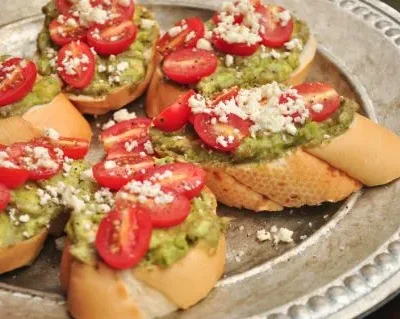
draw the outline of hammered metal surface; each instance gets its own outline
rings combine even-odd
[[[386,186],[365,190],[343,203],[323,205],[319,207],[290,210],[277,214],[257,214],[220,207],[219,214],[235,218],[227,235],[228,243],[227,266],[225,276],[206,300],[188,311],[171,314],[171,318],[288,318],[350,318],[360,314],[381,301],[400,287],[400,181]],[[321,45],[309,78],[330,82],[344,95],[355,98],[363,104],[364,110],[371,118],[399,133],[400,127],[400,98],[399,85],[400,63],[394,63],[400,59],[400,33],[399,14],[374,0],[284,0],[276,1],[295,11],[310,24]],[[0,314],[0,318],[67,318],[58,282],[59,253],[55,250],[54,240],[50,239],[37,262],[31,267],[0,277]],[[33,55],[35,38],[42,20],[36,17],[0,28],[0,53]],[[200,14],[205,18],[211,15],[206,9],[215,8],[221,1],[175,0],[141,1],[152,6],[162,27],[168,27],[181,17]],[[1,0],[0,25],[36,14],[45,0]],[[295,244],[274,246],[268,243],[259,244],[255,238],[256,231],[274,225],[294,230]],[[107,115],[96,119],[91,118],[94,129],[98,131],[97,124],[107,120]],[[91,158],[94,160],[102,155],[94,142]],[[140,113],[142,101],[130,107]],[[303,241],[299,240],[302,235],[309,237]]]

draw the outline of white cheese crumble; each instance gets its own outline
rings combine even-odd
[[[119,110],[113,114],[113,120],[118,123],[121,122],[133,119],[137,119],[135,118],[137,117],[135,112],[131,112],[131,113],[126,109],[121,109]]]
[[[156,21],[148,19],[142,19],[141,22],[141,27],[144,29],[149,29],[153,27],[156,23]]]
[[[151,155],[154,154],[154,149],[152,144],[150,140],[144,143],[145,152],[146,150],[147,154]]]
[[[283,27],[287,26],[291,19],[291,15],[289,11],[287,10],[283,10],[285,11],[278,12],[276,15],[280,22],[280,25]]]
[[[301,40],[297,38],[294,38],[288,42],[287,41],[284,45],[287,50],[291,51],[295,49],[303,50],[303,45]]]
[[[60,135],[55,129],[51,128],[46,128],[44,131],[44,136],[45,136],[51,139],[52,140],[58,140],[60,137]]]
[[[189,42],[190,41],[196,37],[196,33],[193,31],[191,31],[185,38],[185,42]]]
[[[314,111],[318,113],[319,113],[323,110],[324,106],[322,104],[318,103],[311,106],[313,107],[311,107],[313,110]]]
[[[95,180],[93,175],[93,171],[92,168],[90,168],[86,170],[81,173],[80,178],[82,180],[92,181],[94,182]]]
[[[116,124],[116,122],[112,120],[109,120],[109,121],[105,123],[102,127],[103,130],[106,130],[110,128]]]
[[[291,243],[293,242],[292,235],[293,235],[293,231],[283,227],[278,229],[279,228],[275,225],[270,228],[270,232],[265,229],[259,230],[256,235],[257,239],[261,242],[268,241],[272,241],[275,246],[281,242],[286,243]]]
[[[116,168],[117,166],[116,162],[111,160],[109,160],[104,163],[104,167],[106,170],[110,170]]]
[[[136,141],[128,141],[124,143],[124,147],[127,152],[132,152],[137,146],[138,148],[138,142]]]
[[[150,181],[145,181],[141,182],[137,181],[131,181],[123,188],[133,194],[137,195],[137,200],[141,203],[145,203],[149,199],[153,199],[155,204],[159,204],[162,205],[172,203],[174,199],[174,196],[165,192],[161,189],[161,185],[157,183],[153,183]]]
[[[185,30],[187,29],[187,24],[182,25],[184,26],[175,26],[169,29],[168,31],[168,35],[173,38],[174,37],[175,37],[181,33]]]
[[[233,56],[228,54],[227,56],[226,54],[225,60],[225,64],[227,67],[231,67],[234,63],[234,58]]]
[[[204,38],[200,38],[197,42],[196,47],[197,49],[202,50],[212,51],[213,49],[212,45],[211,44],[208,40]]]
[[[122,5],[120,6],[128,7],[131,3],[132,0],[118,0],[118,4]]]

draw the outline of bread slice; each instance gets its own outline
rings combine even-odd
[[[161,66],[162,57],[158,54],[157,59],[157,67],[154,73],[149,86],[146,98],[146,114],[152,118],[157,116],[165,108],[177,100],[180,95],[187,91],[186,87],[166,80],[160,66]],[[299,58],[300,64],[298,68],[293,73],[290,79],[285,83],[288,85],[292,85],[294,86],[304,82],[308,75],[317,50],[317,42],[313,35],[310,36]]]
[[[4,247],[0,247],[0,274],[25,266],[30,265],[36,258],[39,254],[42,249],[48,234],[47,230],[43,230],[35,236],[27,240],[22,241],[16,244]]]
[[[156,30],[158,32],[151,49],[143,55],[150,57],[148,63],[145,78],[138,84],[129,84],[118,88],[112,91],[110,94],[103,96],[97,98],[85,95],[81,95],[67,94],[68,97],[81,112],[89,114],[100,115],[104,114],[112,110],[116,110],[132,102],[141,96],[147,88],[153,75],[157,62],[157,57],[156,46],[159,33],[159,29]]]
[[[17,117],[12,117],[0,119],[0,144],[6,145],[10,145],[19,142],[27,142],[41,135],[40,130],[36,128],[29,122],[21,117],[15,116]]]
[[[200,242],[182,259],[166,270],[158,267],[146,268],[137,268],[129,270],[119,271],[112,269],[102,262],[98,262],[95,266],[84,264],[73,258],[69,251],[69,243],[65,245],[62,261],[60,277],[68,296],[68,309],[73,317],[81,319],[104,319],[113,318],[124,319],[153,318],[163,316],[180,308],[186,309],[204,298],[214,286],[217,280],[222,276],[225,262],[225,240],[222,236],[217,249],[210,250],[205,243]]]

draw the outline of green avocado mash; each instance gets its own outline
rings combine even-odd
[[[143,27],[143,19],[155,21],[150,12],[142,6],[136,6],[134,22],[138,27],[137,38],[127,51],[115,56],[96,56],[96,73],[90,85],[83,89],[76,89],[69,87],[65,87],[67,92],[77,95],[87,95],[95,97],[103,96],[108,94],[112,91],[128,84],[133,91],[144,78],[151,58],[151,49],[158,36],[158,26],[155,22],[152,26]],[[52,41],[50,37],[48,26],[53,19],[57,18],[59,14],[55,6],[54,1],[50,1],[42,10],[46,17],[44,26],[38,37],[37,42],[38,51],[40,58],[38,62],[38,69],[40,74],[44,75],[48,75],[57,73],[55,60],[58,48]],[[129,63],[128,67],[123,65]]]
[[[325,141],[329,142],[329,139],[344,133],[353,121],[354,115],[358,107],[357,103],[351,100],[344,98],[341,102],[341,106],[333,116],[327,120],[319,123],[310,121],[298,130],[298,134],[294,136],[287,133],[278,133],[266,135],[260,133],[254,137],[248,137],[244,139],[236,151],[230,154],[212,150],[205,147],[191,126],[188,126],[180,131],[168,133],[152,128],[150,133],[154,148],[159,156],[164,156],[179,157],[186,161],[206,163],[214,165],[222,165],[225,163],[240,163],[257,162],[267,160],[272,160],[281,156],[295,147],[302,145],[318,145]]]

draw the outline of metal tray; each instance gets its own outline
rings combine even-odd
[[[228,233],[228,248],[226,273],[213,292],[203,301],[189,310],[173,314],[167,318],[266,318],[270,319],[339,318],[350,318],[361,315],[394,294],[400,287],[400,181],[381,187],[364,189],[344,202],[286,211],[282,213],[252,213],[219,206],[219,214],[235,218]],[[319,42],[318,54],[310,75],[310,80],[322,80],[334,84],[342,94],[357,99],[363,106],[363,111],[374,120],[398,133],[400,129],[400,14],[376,0],[286,0],[276,2],[284,5],[309,23]],[[60,254],[55,248],[54,239],[50,238],[38,260],[31,266],[0,277],[0,318],[68,318],[62,293],[58,281]],[[46,0],[1,0],[0,16],[0,53],[32,55],[35,49],[35,39],[43,19],[36,15]],[[218,7],[221,1],[182,0],[142,1],[154,11],[162,27],[166,28],[179,18],[197,14],[205,18],[212,16],[210,10]],[[257,243],[256,230],[273,226],[291,228],[294,232],[295,243],[273,246],[269,242]],[[99,132],[96,124],[107,120],[107,116],[90,118],[95,132]],[[102,155],[94,141],[92,160]],[[141,113],[142,100],[129,107]],[[309,237],[305,240],[299,240],[304,235]]]

